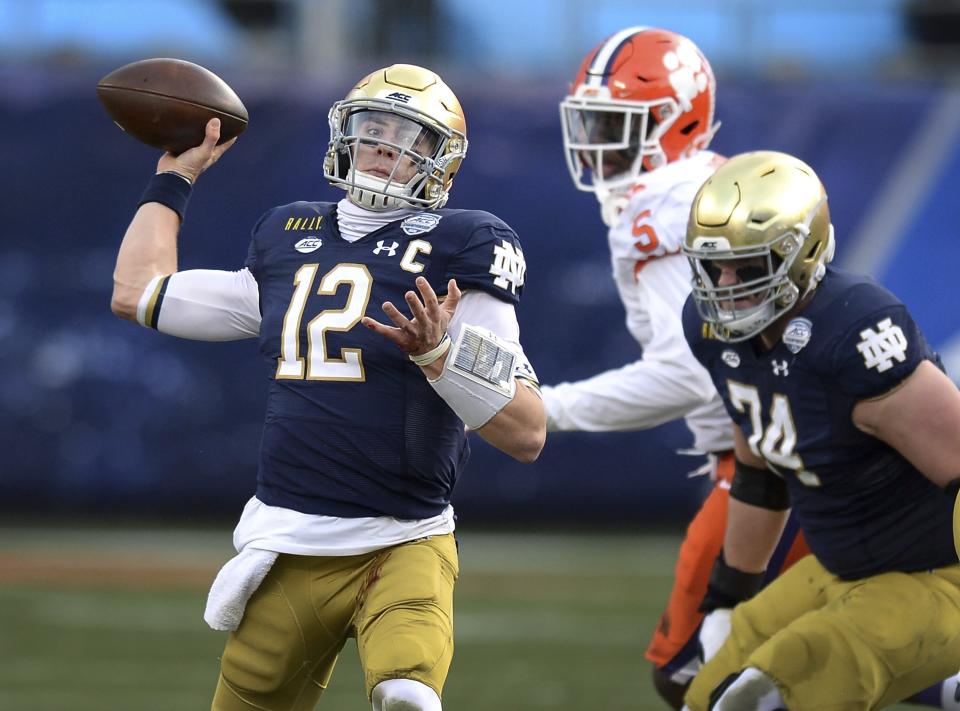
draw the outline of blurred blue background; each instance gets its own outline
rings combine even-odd
[[[108,309],[116,248],[159,154],[124,135],[107,119],[94,94],[96,80],[122,63],[153,56],[174,56],[204,64],[233,85],[250,110],[250,127],[227,157],[198,184],[181,237],[181,267],[237,268],[244,262],[250,225],[270,206],[299,199],[340,199],[321,177],[329,106],[371,69],[394,62],[424,63],[439,72],[458,94],[467,114],[470,153],[456,181],[449,206],[489,209],[512,225],[523,241],[529,269],[520,318],[525,347],[544,383],[583,377],[637,358],[611,278],[604,232],[593,196],[575,191],[564,166],[557,104],[585,54],[606,35],[629,25],[659,25],[691,36],[711,59],[718,78],[718,118],[724,123],[712,146],[724,154],[763,148],[792,152],[814,166],[829,189],[840,263],[873,274],[905,300],[954,375],[960,374],[960,325],[955,304],[960,173],[960,2],[928,0],[764,1],[657,3],[638,0],[316,0],[0,0],[0,209],[0,505],[8,515],[232,520],[252,491],[267,373],[253,342],[213,344],[178,341],[115,319]],[[673,423],[650,432],[610,435],[552,434],[538,463],[521,467],[474,438],[474,455],[454,497],[461,520],[473,524],[601,525],[635,527],[683,520],[698,504],[704,482],[684,476],[701,462],[674,452],[691,444],[686,428]]]

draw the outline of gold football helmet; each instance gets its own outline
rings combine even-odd
[[[718,338],[728,342],[743,341],[763,331],[818,285],[834,252],[834,239],[824,187],[809,165],[789,155],[769,150],[740,154],[730,159],[699,189],[693,203],[683,250],[693,269],[693,297],[701,317],[710,325]],[[735,283],[718,284],[724,260],[736,260],[736,276]]]
[[[378,211],[407,207],[417,209],[436,209],[445,205],[452,181],[466,153],[467,145],[465,119],[458,99],[438,75],[419,66],[397,64],[375,71],[361,80],[343,100],[335,103],[329,113],[330,140],[324,162],[324,175],[331,184],[346,190],[350,199],[362,207]]]

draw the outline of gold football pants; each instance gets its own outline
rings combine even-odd
[[[730,638],[694,679],[685,700],[692,711],[705,711],[711,691],[730,674],[751,667],[759,668],[777,683],[790,711],[860,711],[888,706],[956,673],[960,665],[960,564],[918,573],[888,573],[847,582],[832,575],[811,555],[800,561],[751,600],[734,608]]]
[[[349,637],[356,637],[368,697],[379,682],[394,678],[414,679],[441,693],[453,654],[453,589],[458,573],[458,557],[452,533],[423,539],[366,554],[341,557],[318,557],[281,554],[248,604],[240,627],[229,635],[221,663],[221,673],[212,707],[214,711],[250,711],[258,708],[273,711],[308,711],[314,708],[327,685],[341,649]]]

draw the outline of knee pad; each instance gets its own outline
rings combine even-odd
[[[741,672],[728,676],[710,695],[709,711],[787,711],[786,704],[777,686],[767,674],[753,667],[749,667]]]
[[[373,711],[442,711],[440,698],[432,688],[420,682],[409,679],[389,679],[380,683],[374,688],[371,696]]]

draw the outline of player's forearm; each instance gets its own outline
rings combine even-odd
[[[777,511],[744,503],[732,497],[729,500],[727,525],[723,548],[725,561],[731,567],[747,573],[758,573],[764,571],[777,545],[789,514],[789,510]]]
[[[179,218],[173,210],[159,203],[151,202],[143,205],[138,209],[125,234],[119,250],[114,273],[114,284],[111,306],[114,313],[123,318],[135,320],[138,303],[148,283],[157,275],[170,274],[177,271],[176,237],[179,227]]]
[[[546,416],[540,396],[531,388],[518,381],[514,398],[487,423],[476,432],[488,443],[521,462],[528,463],[537,459],[545,443],[546,433]]]

